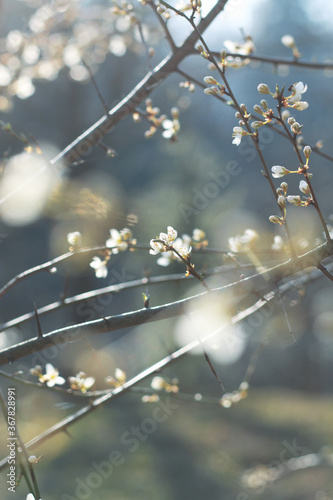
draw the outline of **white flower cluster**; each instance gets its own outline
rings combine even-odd
[[[58,385],[62,385],[65,383],[65,379],[63,377],[59,376],[59,372],[57,368],[54,367],[51,363],[47,363],[45,366],[46,373],[44,375],[42,372],[42,367],[39,365],[35,366],[35,368],[30,369],[30,373],[35,376],[39,377],[39,382],[44,383],[49,387],[52,387],[57,384]]]
[[[131,246],[135,245],[137,240],[133,238],[132,230],[125,228],[119,231],[113,228],[114,229],[110,229],[110,238],[107,239],[105,245],[109,250],[104,259],[94,256],[91,261],[90,265],[95,271],[96,278],[106,278],[108,274],[107,264],[111,253],[116,254],[120,252],[125,251]],[[81,247],[82,241],[82,236],[80,232],[76,231],[74,232],[68,233],[67,238],[71,251],[77,251]]]
[[[258,238],[258,233],[254,230],[250,229],[246,229],[242,235],[238,235],[234,237],[230,237],[228,240],[228,245],[231,251],[236,253],[237,252],[244,252],[249,251],[252,247],[254,243]]]
[[[85,373],[86,372],[80,371],[75,377],[73,376],[68,378],[68,380],[70,384],[72,390],[78,390],[84,393],[95,384],[95,377],[87,377]]]
[[[291,94],[286,97],[277,88],[275,93],[271,92],[268,85],[264,83],[260,83],[257,87],[259,94],[270,95],[280,103],[285,108],[292,108],[299,111],[305,110],[309,105],[306,101],[302,101],[302,96],[307,90],[307,85],[302,82],[297,82],[290,87]],[[260,120],[256,120],[251,123],[251,127],[256,131],[263,126],[271,122],[275,118],[273,111],[269,107],[267,101],[263,99],[259,102],[261,103],[254,106],[254,111],[264,118]],[[239,126],[234,127],[232,135],[233,139],[232,143],[239,147],[243,136],[248,135],[253,135],[245,130],[242,126],[251,116],[246,110],[246,106],[242,105],[241,106],[244,116],[243,118],[240,112],[236,112],[236,117],[240,119]],[[292,133],[296,136],[300,134],[301,132],[302,125],[295,120],[295,118],[291,117],[289,111],[284,109],[282,113],[282,119],[287,121],[290,126]]]
[[[251,37],[247,35],[245,42],[241,43],[228,40],[224,41],[224,44],[227,50],[233,54],[233,56],[229,55],[226,58],[225,62],[227,66],[236,69],[240,68],[249,64],[250,60],[249,58],[239,57],[237,55],[245,56],[249,55],[255,51],[255,46]]]
[[[191,255],[192,247],[196,247],[200,248],[205,247],[208,243],[205,233],[202,229],[194,228],[192,236],[183,233],[182,238],[177,237],[178,233],[172,226],[167,226],[167,233],[161,232],[158,237],[151,240],[150,243],[150,253],[153,255],[161,254],[157,261],[157,264],[163,266],[168,266],[173,260],[179,260],[181,256],[188,260]]]
[[[167,233],[161,232],[158,237],[150,241],[150,252],[152,255],[163,254],[157,259],[157,264],[163,266],[167,266],[174,260],[180,259],[179,254],[186,259],[190,258],[191,252],[191,238],[187,235],[183,235],[182,238],[177,237],[177,231],[171,226],[167,226]],[[177,251],[176,252],[172,251],[171,248]]]
[[[40,383],[45,383],[49,387],[53,387],[56,385],[62,385],[65,383],[65,379],[59,375],[59,370],[50,363],[45,364],[45,374],[42,373],[42,368],[39,364],[30,370],[31,374],[38,377]],[[84,393],[95,383],[95,377],[87,377],[85,373],[81,371],[74,377],[68,377],[68,380],[72,389],[75,390],[79,390]]]

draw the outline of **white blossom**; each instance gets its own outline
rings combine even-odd
[[[76,231],[75,232],[71,232],[67,234],[67,240],[70,245],[74,247],[78,247],[81,245],[82,241],[82,236],[80,232]]]
[[[151,248],[149,252],[151,253],[149,254],[155,255],[163,251],[164,246],[163,245],[161,242],[158,242],[153,239],[151,240],[150,241],[150,246]]]
[[[98,257],[94,256],[90,264],[90,268],[91,267],[95,270],[95,274],[97,278],[106,278],[108,274],[107,263],[106,259],[103,260]]]
[[[194,229],[193,230],[193,237],[192,235],[193,240],[198,242],[204,239],[206,236],[205,232],[203,230],[196,228]],[[183,235],[183,239],[184,241],[184,236],[186,235]]]
[[[95,382],[95,378],[93,377],[87,377],[85,373],[81,371],[74,377],[69,377],[69,382],[73,390],[79,390],[83,393],[85,393]]]
[[[161,390],[165,387],[166,383],[165,379],[159,376],[155,376],[152,380],[151,383],[151,387],[156,390]]]
[[[57,385],[61,385],[65,383],[65,379],[63,377],[59,376],[59,372],[51,363],[47,363],[45,366],[46,372],[44,375],[42,374],[39,375],[39,381],[42,383],[46,383],[47,387],[52,387],[57,384]]]
[[[281,39],[282,44],[289,48],[294,48],[296,46],[294,38],[290,35],[284,35]]]
[[[236,146],[240,145],[243,135],[246,135],[246,133],[243,129],[242,127],[237,126],[233,128],[233,132],[232,137],[234,137],[232,144],[235,144]]]
[[[289,103],[293,104],[301,100],[302,96],[302,94],[306,92],[307,90],[307,85],[302,82],[299,82],[292,85],[292,93],[290,97],[289,98]]]
[[[229,247],[232,252],[236,252],[249,250],[249,249],[258,237],[258,233],[254,230],[250,229],[246,229],[242,235],[236,235],[238,236],[228,238],[228,243]]]
[[[132,235],[132,232],[128,229],[126,228],[119,232],[118,230],[114,229],[110,229],[110,238],[106,241],[106,245],[108,248],[112,248],[112,253],[116,254],[120,251],[125,251],[128,247],[128,243],[129,242],[125,241],[130,239]]]
[[[251,38],[249,36],[246,41],[243,43],[236,42],[229,40],[224,41],[225,46],[228,51],[237,54],[244,55],[248,55],[254,52],[255,48],[254,44]]]

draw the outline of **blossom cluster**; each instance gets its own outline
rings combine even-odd
[[[258,233],[254,230],[250,229],[246,229],[243,234],[228,238],[228,245],[231,252],[244,252],[248,251],[253,248],[254,243],[259,237]]]
[[[291,94],[288,96],[284,96],[283,91],[276,88],[276,92],[271,92],[268,85],[264,83],[260,83],[257,88],[259,93],[270,95],[278,101],[278,108],[284,109],[281,113],[282,120],[287,120],[290,127],[291,132],[295,137],[300,135],[302,126],[294,117],[290,116],[289,111],[285,108],[292,108],[299,111],[305,110],[308,106],[307,102],[301,100],[303,95],[307,90],[307,85],[302,82],[297,82],[289,88]],[[263,126],[271,122],[275,119],[278,123],[282,121],[279,116],[275,116],[273,110],[269,106],[266,100],[262,99],[259,104],[254,105],[253,110],[262,117],[260,120],[255,120],[251,122],[251,127],[256,131]],[[232,135],[233,139],[232,143],[239,146],[244,135],[255,135],[242,127],[249,122],[252,117],[244,104],[240,106],[241,112],[237,111],[235,115],[239,120],[239,125],[233,128]]]
[[[120,368],[116,368],[114,374],[114,376],[108,376],[105,378],[105,382],[109,385],[115,388],[120,386],[124,384],[126,382],[127,376],[125,372],[121,369]]]
[[[159,128],[163,128],[162,136],[167,139],[173,141],[177,141],[177,135],[180,129],[179,114],[179,108],[173,107],[170,112],[172,119],[167,118],[166,114],[160,114],[160,109],[157,107],[153,107],[152,101],[150,98],[146,100],[146,108],[145,113],[142,113],[142,115],[137,111],[133,113],[133,120],[137,122],[141,121],[141,115],[151,124],[150,128],[144,134],[146,138],[150,138],[156,133]]]
[[[157,261],[157,264],[163,266],[167,266],[172,262],[176,260],[180,260],[182,256],[188,263],[189,261],[193,247],[202,248],[208,244],[205,233],[200,229],[194,228],[192,236],[183,233],[182,237],[178,237],[178,232],[171,226],[167,226],[167,233],[161,232],[158,237],[155,238],[150,241],[150,253],[153,255],[161,254]]]
[[[49,387],[53,387],[56,385],[63,385],[67,381],[63,377],[59,375],[59,370],[50,363],[45,364],[45,373],[43,374],[41,365],[37,365],[33,368],[29,370],[31,374],[38,377],[40,383],[45,384]],[[81,371],[75,377],[71,375],[68,379],[70,385],[72,390],[78,390],[83,393],[84,393],[95,384],[95,377],[87,377],[85,373]]]
[[[105,253],[104,259],[94,256],[89,266],[95,270],[95,274],[97,278],[105,278],[108,274],[107,264],[110,259],[111,254],[116,254],[125,251],[129,248],[131,248],[136,245],[136,240],[133,236],[132,232],[129,228],[124,228],[119,231],[113,228],[114,229],[110,229],[110,238],[107,239],[105,245],[108,249]],[[82,244],[82,236],[80,232],[76,231],[67,234],[67,240],[70,246],[69,248],[71,251],[75,251],[79,250]]]
[[[238,69],[245,66],[249,64],[251,60],[247,56],[251,54],[255,51],[255,46],[252,37],[248,34],[243,42],[237,42],[229,40],[225,40],[224,43],[225,49],[222,49],[220,55],[220,60],[217,65],[223,70],[226,66],[231,68]],[[207,54],[202,45],[198,45],[197,49],[201,54],[204,58],[209,59],[209,54]],[[208,65],[210,70],[216,70],[216,66],[212,63]]]
[[[76,390],[80,391],[84,393],[95,384],[95,377],[87,377],[86,373],[82,371],[80,371],[75,377],[73,376],[69,377],[68,380],[70,384],[72,390]]]
[[[152,379],[151,383],[151,387],[155,390],[157,391],[161,391],[163,390],[170,393],[178,393],[179,391],[178,383],[179,383],[178,379],[176,379],[168,380],[160,376],[156,376]]]
[[[288,185],[286,182],[282,182],[276,191],[277,195],[277,202],[282,210],[283,216],[271,215],[268,219],[273,223],[282,225],[285,221],[286,215],[286,202],[287,202],[296,206],[308,206],[314,203],[309,182],[312,177],[312,173],[307,173],[309,159],[311,152],[310,146],[304,146],[303,152],[306,158],[306,163],[300,166],[297,171],[292,171],[283,166],[276,165],[271,168],[273,178],[281,178],[291,174],[306,174],[306,180],[302,179],[299,183],[299,191],[307,197],[303,200],[300,195],[287,195]]]

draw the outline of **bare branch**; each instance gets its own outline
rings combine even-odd
[[[33,352],[40,351],[52,345],[62,344],[83,339],[89,335],[109,332],[129,327],[137,326],[146,322],[157,321],[177,316],[184,314],[186,306],[195,302],[200,308],[200,298],[207,293],[203,293],[167,304],[146,309],[142,309],[95,320],[80,324],[59,329],[45,334],[40,338],[30,339],[0,351],[0,365],[8,364]],[[313,267],[317,267],[322,260],[333,255],[333,246],[331,242],[327,242],[297,258],[291,259],[268,270],[263,273],[258,273],[241,280],[213,290],[209,293],[220,294],[229,291],[237,293],[243,293],[245,288],[248,293],[252,291],[263,294],[275,288],[277,283],[283,279],[294,275],[298,272]]]

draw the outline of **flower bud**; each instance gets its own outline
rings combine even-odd
[[[284,35],[281,39],[282,44],[289,48],[294,48],[296,46],[294,38],[290,35]]]
[[[264,125],[264,122],[259,121],[255,121],[251,123],[251,127],[255,129],[258,129]]]
[[[281,115],[283,120],[285,121],[290,117],[290,113],[289,110],[283,110]]]
[[[261,106],[257,104],[253,106],[253,110],[257,113],[261,115],[263,115],[263,111],[261,107],[259,107]]]
[[[280,187],[276,189],[276,192],[278,196],[284,196],[284,192],[282,188]]]
[[[178,119],[179,117],[179,109],[175,107],[171,108],[171,114],[174,119]]]
[[[242,117],[241,118],[241,114],[238,110],[235,114],[235,116],[237,119],[241,119]]]
[[[268,110],[268,104],[266,100],[264,99],[263,98],[260,102],[260,104],[264,110]]]
[[[299,184],[299,190],[303,193],[309,195],[310,195],[310,188],[307,182],[303,180],[301,180]]]
[[[308,159],[309,158],[312,151],[311,147],[308,145],[304,147],[303,152],[305,156]]]
[[[141,121],[141,118],[139,113],[137,112],[136,112],[132,114],[133,121],[137,123]]]
[[[300,111],[303,110],[307,109],[309,105],[308,102],[304,101],[297,101],[292,107],[295,109]]]
[[[240,107],[242,111],[246,113],[247,112],[247,108],[245,104],[241,104]]]
[[[204,93],[207,95],[215,95],[219,92],[218,91],[217,87],[211,87],[204,89]]]
[[[220,54],[220,57],[222,61],[226,58],[227,54],[226,50],[224,49],[223,49]]]
[[[295,119],[295,118],[290,116],[287,121],[288,125],[291,125],[289,126],[293,125],[293,122],[294,124],[296,120]]]
[[[204,47],[200,44],[198,45],[197,45],[196,49],[201,52],[205,51],[204,50]]]
[[[270,90],[267,84],[263,83],[262,83],[258,85],[257,89],[260,94],[270,94]]]
[[[286,182],[282,182],[280,185],[281,188],[286,195],[288,188],[288,184]]]
[[[286,205],[286,201],[284,196],[279,196],[277,200],[278,205],[282,208],[284,209]]]
[[[292,204],[296,206],[301,206],[302,204],[302,203],[301,199],[299,195],[290,195],[286,198],[288,202],[288,203]]]
[[[276,165],[271,168],[273,178],[279,178],[284,176],[290,173],[290,171],[284,167],[282,166]]]
[[[269,218],[269,221],[275,224],[281,224],[281,221],[279,217],[275,215],[271,215]]]
[[[208,76],[204,77],[204,82],[208,85],[216,85],[217,83],[216,79],[211,76]]]
[[[296,134],[300,131],[301,127],[301,126],[298,122],[294,122],[292,126],[291,127],[292,132],[295,134]]]

